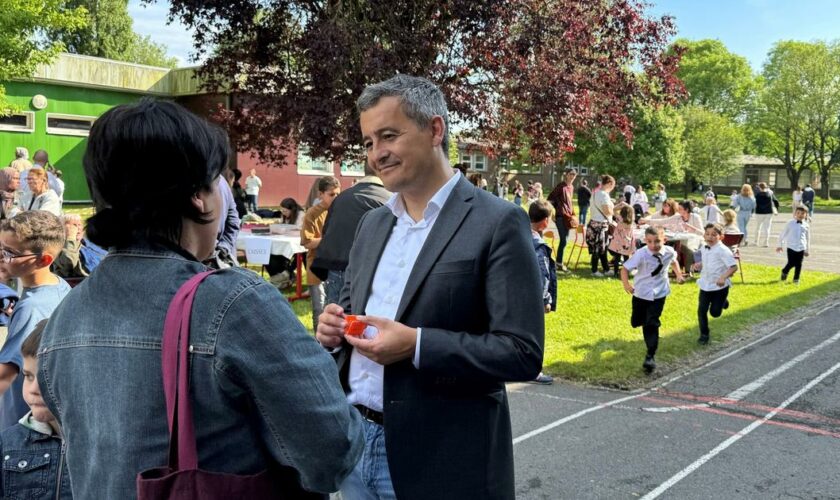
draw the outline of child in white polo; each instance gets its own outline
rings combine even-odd
[[[664,245],[664,232],[662,228],[648,227],[645,231],[645,247],[638,250],[622,265],[621,277],[625,290],[633,296],[631,322],[633,328],[642,327],[647,352],[643,365],[645,372],[650,373],[656,368],[655,355],[658,347],[660,320],[666,298],[670,293],[668,274],[669,267],[673,269],[678,283],[683,283],[684,279],[677,261],[676,252],[673,248]],[[632,286],[629,280],[629,271],[637,270]]]
[[[786,247],[787,253],[787,263],[781,273],[781,281],[786,281],[788,275],[791,269],[794,269],[794,274],[793,283],[798,286],[799,282],[801,270],[804,257],[809,256],[810,246],[810,227],[807,218],[808,214],[806,206],[800,206],[795,209],[794,218],[787,223],[780,236],[779,244],[776,250],[780,254]]]
[[[728,295],[731,284],[730,278],[737,270],[737,264],[731,250],[720,242],[724,229],[718,224],[708,224],[705,226],[704,239],[706,244],[700,248],[701,262],[695,263],[693,267],[695,271],[701,271],[701,276],[698,282],[700,288],[698,314],[700,334],[698,341],[701,345],[709,344],[709,335],[708,314],[716,318],[721,316],[723,310],[729,308]]]

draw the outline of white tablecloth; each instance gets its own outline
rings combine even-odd
[[[277,235],[273,234],[259,235],[255,235],[245,231],[241,231],[237,239],[237,249],[244,250],[246,246],[246,242],[250,239],[266,239],[271,240],[271,255],[277,255],[285,257],[291,260],[295,254],[308,251],[300,244],[300,234],[295,234]]]
[[[704,241],[702,236],[697,234],[684,232],[676,233],[666,231],[665,233],[666,241],[680,241],[682,245],[689,249],[690,251],[695,252],[702,246]],[[635,229],[634,234],[637,240],[642,244],[644,244],[644,229]]]

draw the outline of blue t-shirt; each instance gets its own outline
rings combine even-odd
[[[16,424],[30,409],[23,399],[22,390],[23,377],[21,375],[23,361],[21,353],[21,345],[33,330],[37,323],[50,316],[70,290],[70,287],[63,279],[59,278],[59,283],[54,285],[45,285],[24,289],[21,298],[16,305],[10,320],[7,339],[0,352],[0,363],[9,363],[17,366],[19,373],[9,388],[0,398],[0,431]]]

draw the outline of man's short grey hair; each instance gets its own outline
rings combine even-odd
[[[374,107],[382,97],[398,97],[401,101],[403,113],[422,129],[428,128],[434,116],[442,116],[445,126],[442,144],[444,152],[448,151],[449,143],[449,126],[448,109],[443,93],[435,84],[424,78],[400,74],[385,81],[366,87],[357,101],[357,107],[360,113]]]
[[[15,155],[16,159],[27,159],[27,161],[29,157],[29,153],[27,148],[23,147],[17,147],[15,150]]]

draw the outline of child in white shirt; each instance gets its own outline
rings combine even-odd
[[[803,206],[799,206],[795,210],[793,219],[788,222],[780,236],[777,252],[781,253],[786,246],[787,252],[787,263],[781,273],[781,281],[786,281],[788,275],[791,269],[794,269],[794,274],[793,283],[798,286],[799,282],[801,270],[804,257],[809,256],[810,244],[810,228],[807,218],[807,208]]]
[[[695,271],[701,270],[701,276],[698,282],[700,288],[698,314],[700,334],[698,341],[702,346],[708,344],[710,333],[708,323],[708,314],[716,318],[721,316],[723,310],[729,308],[728,295],[731,284],[730,278],[737,270],[737,264],[730,249],[720,242],[723,232],[722,227],[718,224],[708,224],[705,226],[704,239],[707,244],[700,248],[701,262],[695,263],[693,267]]]
[[[674,248],[664,245],[664,232],[662,228],[648,227],[645,231],[645,246],[638,250],[622,265],[621,276],[624,288],[629,294],[633,295],[632,304],[631,327],[636,328],[641,326],[647,350],[643,368],[647,373],[651,373],[656,366],[654,357],[658,348],[660,320],[666,298],[670,293],[668,274],[669,267],[673,269],[678,283],[684,283]],[[629,271],[638,270],[632,286],[629,281]]]
[[[719,223],[722,221],[722,212],[716,204],[716,199],[710,196],[705,198],[705,205],[701,211],[704,220],[706,224]]]

